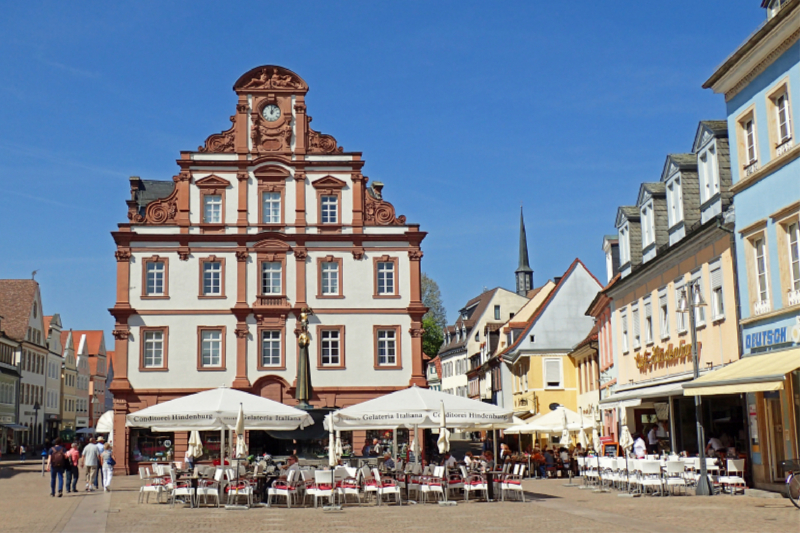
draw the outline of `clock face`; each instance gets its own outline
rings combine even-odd
[[[272,104],[268,104],[270,105],[265,106],[262,112],[263,118],[269,122],[273,122],[280,118],[281,114],[280,108],[276,105]]]

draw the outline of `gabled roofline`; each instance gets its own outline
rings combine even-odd
[[[639,211],[637,206],[619,206],[617,212],[615,223],[615,227],[618,229],[623,225],[625,220],[629,221],[638,222],[640,221],[640,216]],[[636,215],[632,215],[625,212],[626,208],[632,212],[635,211]]]
[[[598,285],[599,287],[603,286],[580,259],[576,258],[567,270],[561,277],[559,281],[539,307],[533,314],[527,322],[523,334],[519,335],[512,344],[499,354],[502,359],[506,362],[511,362],[505,356],[514,351],[527,336],[532,328],[548,307],[550,303],[554,300],[561,288],[580,264],[583,268]]]
[[[682,154],[668,154],[666,157],[664,166],[662,170],[661,178],[660,182],[666,182],[675,173],[670,171],[673,163],[677,169],[677,173],[683,170],[697,169],[696,154],[688,153],[684,153]],[[692,156],[694,156],[694,163],[685,162],[685,160]],[[686,156],[686,157],[679,158],[680,156]],[[680,160],[684,158],[684,161]]]
[[[702,142],[704,136],[703,133],[707,130],[710,134],[711,139],[724,138],[728,138],[729,136],[727,126],[727,121],[723,120],[704,120],[699,122],[694,139],[692,147],[693,154],[697,152],[710,141]]]
[[[655,198],[666,197],[666,190],[662,182],[645,182],[640,185],[637,201],[637,207],[641,208],[642,205],[651,198]]]

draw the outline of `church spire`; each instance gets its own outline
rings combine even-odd
[[[519,255],[519,265],[515,272],[516,280],[516,293],[522,296],[526,296],[528,291],[533,288],[533,271],[529,265],[529,261],[526,232],[524,222],[522,208],[521,206],[520,213]]]

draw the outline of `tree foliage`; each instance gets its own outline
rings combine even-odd
[[[423,338],[423,352],[427,355],[432,357],[436,355],[443,341],[443,332],[446,325],[446,311],[441,299],[441,294],[437,283],[423,272],[421,279],[422,303],[430,309],[423,317],[422,324],[425,331]]]

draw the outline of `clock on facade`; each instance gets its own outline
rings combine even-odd
[[[281,114],[280,108],[274,104],[269,104],[262,109],[262,114],[265,120],[269,122],[273,122],[280,118]]]

